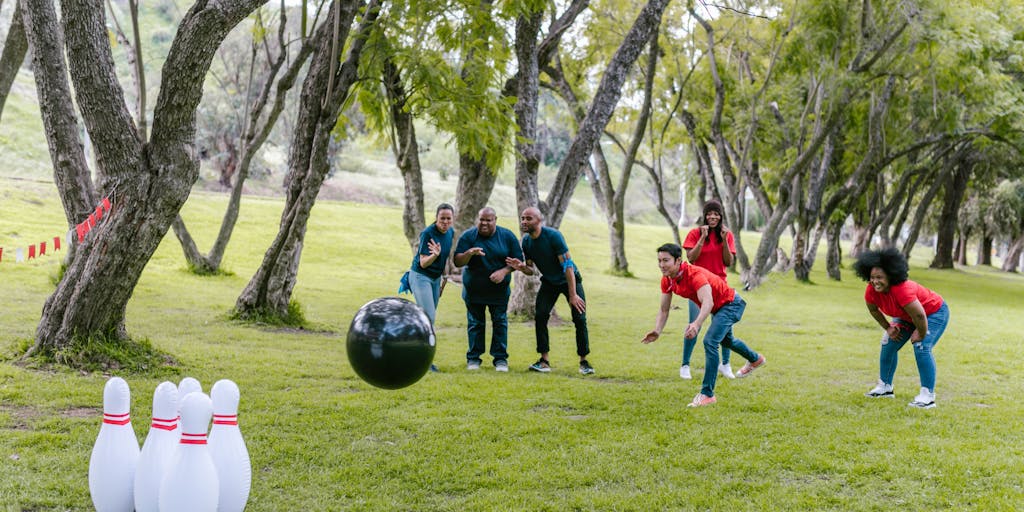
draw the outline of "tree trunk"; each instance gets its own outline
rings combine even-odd
[[[5,103],[18,72],[24,61],[28,47],[28,42],[24,28],[20,2],[16,2],[10,26],[0,59],[0,118],[1,120]]]
[[[943,207],[939,218],[937,234],[936,251],[935,256],[929,268],[954,268],[952,251],[955,235],[957,215],[973,169],[973,163],[967,161],[970,157],[957,161],[955,171],[945,181]]]
[[[240,205],[245,183],[249,174],[254,157],[268,138],[286,106],[287,94],[294,86],[302,69],[315,48],[326,35],[326,31],[320,31],[312,37],[304,39],[297,53],[280,79],[275,82],[275,78],[289,57],[284,42],[285,16],[283,12],[278,35],[281,52],[272,64],[259,94],[247,112],[246,126],[241,136],[239,161],[229,199],[216,240],[206,256],[201,253],[192,239],[183,220],[178,215],[172,226],[181,245],[187,262],[192,270],[201,274],[213,273],[218,271],[240,213]],[[269,111],[263,114],[273,91],[274,100]]]
[[[993,239],[985,233],[979,242],[977,260],[977,265],[990,266],[992,265],[991,256],[992,258],[992,251]]]
[[[334,19],[337,23],[326,23],[316,30],[333,30],[336,37],[323,37],[312,58],[303,87],[296,124],[289,153],[286,201],[278,233],[268,249],[260,266],[236,301],[235,314],[243,318],[270,317],[294,322],[289,309],[309,217],[321,185],[329,170],[328,149],[341,107],[354,81],[360,56],[369,32],[376,20],[380,10],[376,0],[367,5],[357,33],[351,40],[347,60],[335,70],[338,56],[334,51],[334,42],[339,46],[346,42],[354,17],[363,8],[363,1],[333,2],[327,19]]]
[[[902,247],[901,252],[905,257],[909,257],[910,252],[916,244],[918,238],[929,207],[941,188],[946,176],[950,173],[951,164],[946,163],[934,177],[933,181],[920,200],[917,206],[907,237]]]
[[[390,107],[391,120],[394,132],[393,151],[405,185],[405,192],[403,214],[403,231],[411,247],[418,243],[420,233],[426,226],[424,210],[423,185],[422,173],[419,158],[419,150],[412,115],[406,108],[408,98],[401,77],[400,71],[390,58],[385,61],[383,68],[383,81]]]
[[[840,131],[838,124],[833,132],[828,135],[823,146],[821,159],[816,164],[810,177],[806,199],[802,204],[798,201],[795,205],[799,208],[796,227],[798,234],[794,242],[793,259],[794,276],[801,282],[810,282],[809,275],[814,263],[819,237],[812,237],[811,233],[817,221],[822,204],[827,173],[833,166],[833,157],[836,147],[835,138]]]
[[[969,239],[969,231],[962,230],[957,238],[956,247],[955,246],[956,261],[958,264],[966,266],[967,264],[967,247]]]
[[[53,164],[54,178],[66,216],[67,225],[71,227],[86,219],[96,206],[97,197],[79,133],[79,126],[67,77],[63,34],[52,2],[25,0],[26,11],[22,11],[22,25],[26,38],[32,49],[33,68],[42,121],[45,127],[50,157]],[[22,1],[15,4],[20,8]]]
[[[1006,254],[1004,257],[1001,269],[1006,272],[1017,272],[1020,264],[1021,256],[1024,251],[1024,234],[1018,236],[1012,241]]]
[[[546,202],[548,209],[546,216],[548,225],[557,229],[567,209],[576,185],[589,156],[608,123],[621,94],[622,87],[629,74],[629,70],[648,42],[651,34],[660,25],[662,13],[670,0],[649,0],[638,16],[621,44],[613,56],[606,69],[587,114],[562,163]]]
[[[837,281],[841,281],[841,257],[842,253],[840,245],[840,239],[841,229],[845,219],[829,219],[827,226],[826,235],[828,248],[827,253],[826,267],[829,278]]]
[[[543,18],[543,10],[521,16],[516,21],[515,47],[518,65],[518,71],[515,81],[517,99],[514,108],[518,130],[516,137],[516,153],[515,174],[517,214],[529,207],[539,207],[538,177],[539,155],[536,147],[539,88],[538,36]],[[539,276],[528,276],[520,272],[515,272],[508,312],[531,320],[535,318],[535,298],[540,285]]]
[[[711,135],[711,141],[715,148],[721,175],[726,189],[722,199],[727,218],[736,225],[742,226],[743,208],[742,209],[743,194],[728,151],[725,136],[722,130],[722,117],[725,106],[725,88],[719,74],[715,46],[714,30],[711,24],[698,15],[691,6],[688,11],[701,25],[707,35],[709,66],[711,73],[715,94],[713,115],[710,123]],[[738,264],[746,272],[750,267],[750,263],[737,230],[734,240],[736,247]],[[714,183],[714,176],[708,176],[705,183]],[[766,218],[771,212],[765,212]]]
[[[62,32],[67,38],[66,48],[78,104],[97,155],[101,191],[112,201],[113,209],[81,245],[43,309],[35,343],[27,355],[44,351],[58,354],[76,340],[94,338],[125,339],[125,307],[144,268],[198,178],[198,163],[193,145],[195,130],[195,110],[202,96],[202,85],[216,49],[233,27],[261,4],[257,0],[215,6],[195,5],[185,16],[165,60],[161,90],[154,112],[153,136],[147,145],[139,138],[118,82],[106,30],[103,4],[87,0],[61,1],[63,28],[58,24],[52,3],[42,0],[25,0],[26,33],[33,47],[37,86],[40,91],[40,105],[62,196],[83,194],[82,172],[87,172],[73,117],[60,40]],[[66,208],[70,223],[81,218],[76,205]],[[91,208],[96,197],[88,198]]]

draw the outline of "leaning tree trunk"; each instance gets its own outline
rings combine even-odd
[[[400,71],[389,57],[383,65],[383,77],[384,87],[389,103],[389,110],[396,139],[393,143],[393,151],[405,185],[405,192],[403,214],[403,231],[410,245],[414,247],[418,242],[420,233],[426,226],[424,207],[422,170],[420,166],[418,144],[412,115],[406,108],[408,97],[401,79]]]
[[[87,172],[73,119],[67,107],[72,104],[60,44],[61,33],[67,37],[66,47],[77,101],[98,158],[101,193],[113,203],[112,210],[78,248],[55,291],[46,302],[36,334],[36,343],[28,353],[59,352],[81,338],[125,339],[125,307],[144,268],[198,178],[198,162],[194,148],[195,110],[202,96],[202,85],[216,49],[233,27],[262,3],[254,0],[232,4],[195,4],[185,16],[166,58],[161,91],[155,108],[152,135],[148,145],[140,140],[119,85],[105,26],[105,11],[101,1],[67,0],[61,2],[63,27],[58,25],[52,3],[44,0],[25,0],[26,33],[33,47],[40,104],[62,196],[84,194],[80,172]],[[75,223],[73,216],[82,205],[65,206],[70,222]],[[67,159],[77,162],[69,167]]]
[[[1024,233],[1012,241],[1008,250],[1004,257],[1001,269],[1006,272],[1016,272],[1020,264],[1021,256],[1022,252],[1024,252]]]
[[[1,119],[5,103],[17,74],[24,60],[28,47],[28,43],[24,28],[20,2],[16,2],[15,7],[6,41],[3,47],[3,52],[0,56],[0,117]]]
[[[176,217],[172,227],[182,247],[185,258],[191,268],[198,273],[206,274],[218,271],[240,214],[240,207],[245,183],[249,174],[254,157],[268,138],[286,106],[287,94],[292,88],[317,44],[327,35],[320,31],[312,37],[304,39],[298,51],[292,58],[286,71],[276,83],[274,79],[289,56],[284,43],[284,30],[287,24],[283,13],[278,35],[281,52],[273,63],[259,94],[247,113],[247,124],[240,141],[240,158],[228,202],[217,237],[208,254],[203,255],[197,247],[180,215]],[[273,103],[268,112],[264,112],[273,90]]]
[[[629,70],[648,42],[652,32],[660,25],[662,15],[670,0],[649,0],[639,14],[606,68],[587,114],[576,135],[560,167],[554,183],[546,201],[548,208],[546,215],[548,225],[557,228],[563,218],[588,157],[607,125],[622,94],[622,87],[629,74]]]
[[[236,301],[235,314],[242,318],[267,317],[290,320],[289,306],[295,284],[308,220],[321,186],[329,170],[328,147],[342,105],[355,79],[360,56],[367,36],[379,13],[378,0],[373,0],[366,8],[358,33],[352,39],[347,60],[336,71],[337,55],[334,50],[346,42],[354,16],[363,7],[363,1],[334,2],[327,17],[336,23],[326,23],[317,30],[333,30],[337,37],[323,37],[313,57],[304,83],[289,156],[286,201],[278,233],[268,249],[260,266]]]
[[[625,250],[625,198],[632,171],[637,159],[637,154],[644,138],[651,113],[654,82],[657,70],[657,56],[660,51],[657,41],[659,34],[658,26],[655,26],[649,37],[650,50],[645,71],[644,95],[640,114],[635,125],[629,146],[625,151],[625,159],[618,187],[612,190],[610,175],[604,183],[612,193],[611,203],[608,208],[607,222],[609,227],[610,255],[610,269],[614,274],[630,276]]]

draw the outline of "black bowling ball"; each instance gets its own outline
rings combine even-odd
[[[347,335],[347,351],[349,362],[357,374],[370,385],[385,389],[399,389],[417,382],[430,368],[436,349],[435,339],[430,321],[425,312],[415,303],[396,297],[386,297],[373,300],[361,307],[352,320]]]

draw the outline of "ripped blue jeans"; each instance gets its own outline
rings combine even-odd
[[[949,309],[945,301],[942,306],[935,312],[927,316],[928,331],[921,341],[913,344],[915,358],[920,378],[920,386],[934,392],[936,376],[936,366],[932,351],[944,332],[949,320]],[[892,385],[898,362],[898,351],[905,345],[915,328],[911,322],[898,318],[894,320],[900,326],[898,339],[891,339],[887,334],[882,336],[880,355],[880,378],[884,383]]]

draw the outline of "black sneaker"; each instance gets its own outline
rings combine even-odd
[[[529,367],[529,370],[538,372],[547,373],[551,371],[551,368],[549,363],[545,358],[541,358]]]
[[[595,373],[594,368],[585,360],[581,360],[579,367],[579,372],[584,375],[591,375]]]

